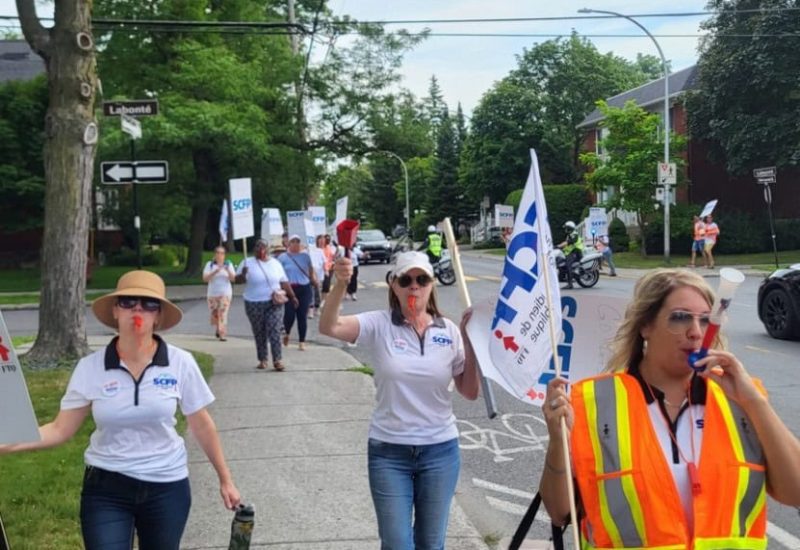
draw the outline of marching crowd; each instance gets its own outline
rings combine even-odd
[[[570,511],[566,474],[571,470],[576,490],[577,527],[583,548],[766,549],[766,494],[785,504],[800,506],[800,443],[774,411],[761,384],[727,348],[719,335],[707,356],[690,368],[687,358],[701,346],[716,296],[703,277],[688,269],[655,269],[639,280],[612,344],[613,353],[604,374],[568,384],[562,377],[550,380],[542,411],[550,435],[539,490],[553,523],[565,525]],[[389,275],[386,307],[349,316],[339,313],[346,295],[355,301],[359,250],[342,255],[328,235],[319,235],[316,248],[303,250],[301,237],[286,234],[281,247],[270,251],[267,241],[257,240],[252,253],[235,269],[220,247],[204,269],[211,324],[219,341],[226,341],[232,282],[244,283],[244,306],[255,340],[258,369],[284,370],[282,354],[296,323],[298,350],[305,350],[308,320],[319,316],[320,333],[371,350],[376,398],[368,435],[367,472],[382,550],[443,549],[450,510],[461,467],[451,387],[470,401],[480,396],[479,369],[466,328],[473,312],[467,308],[458,324],[443,316],[438,304],[430,255],[417,251],[400,252]],[[157,332],[177,325],[183,316],[179,308],[167,299],[164,283],[157,274],[133,270],[120,278],[114,291],[94,301],[92,309],[98,320],[118,333],[106,347],[79,360],[54,420],[40,427],[41,441],[0,446],[0,454],[53,447],[70,439],[91,413],[96,426],[86,452],[80,507],[81,528],[87,549],[130,550],[136,536],[140,550],[178,549],[191,502],[185,443],[174,427],[178,406],[217,474],[223,506],[235,510],[241,499],[224,456],[214,422],[206,408],[215,400],[191,354],[167,343]],[[719,230],[710,218],[694,224],[696,241],[703,239],[703,259],[713,269],[712,249]],[[564,246],[575,246],[570,226]]]

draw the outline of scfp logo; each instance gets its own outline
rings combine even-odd
[[[232,204],[234,213],[236,211],[247,210],[251,208],[252,204],[251,199],[247,198],[240,199],[234,200]]]
[[[437,344],[441,346],[445,346],[449,345],[453,343],[453,340],[445,335],[436,335],[432,337],[432,341]]]

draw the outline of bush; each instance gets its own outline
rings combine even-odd
[[[800,249],[800,219],[780,219],[775,221],[776,243],[778,250],[795,250]],[[769,238],[768,247],[771,251],[772,246],[771,238]]]
[[[686,204],[679,204],[670,206],[670,253],[686,254],[690,252],[693,239],[693,216],[702,211],[702,205]],[[648,255],[664,254],[664,220],[663,209],[659,209],[654,217],[645,228],[645,236],[646,250]]]
[[[585,185],[579,184],[549,184],[544,186],[544,195],[547,206],[549,222],[554,241],[559,242],[564,233],[563,228],[564,223],[571,220],[577,224],[581,221],[584,208],[590,206],[591,202]]]
[[[155,249],[142,249],[142,267],[149,267],[158,266],[175,267],[181,265],[179,258],[175,251],[170,247]],[[135,266],[137,262],[136,253],[135,251],[124,246],[117,252],[108,256],[106,264],[112,266]]]
[[[610,223],[608,230],[612,251],[617,252],[624,252],[629,250],[630,239],[625,224],[619,218],[614,217]]]

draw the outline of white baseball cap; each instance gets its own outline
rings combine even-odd
[[[392,271],[392,278],[396,278],[401,276],[411,270],[416,268],[425,271],[431,277],[433,277],[433,269],[427,255],[423,253],[415,251],[408,251],[398,255],[396,260],[394,269]]]

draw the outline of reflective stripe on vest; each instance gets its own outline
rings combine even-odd
[[[642,508],[631,476],[632,458],[627,392],[621,379],[615,376],[587,382],[584,391],[586,406],[587,421],[599,479],[599,488],[603,526],[617,547],[641,547],[647,545]],[[617,407],[596,407],[598,403],[615,403]],[[611,473],[616,475],[609,477],[602,477]]]
[[[720,386],[708,380],[703,441],[703,460],[698,464],[703,487],[701,495],[695,497],[694,535],[685,544],[675,544],[675,536],[685,538],[683,519],[672,514],[684,514],[676,495],[650,494],[655,482],[650,476],[668,473],[659,467],[644,473],[638,460],[666,461],[656,440],[649,435],[632,438],[632,425],[638,430],[650,421],[638,381],[628,375],[616,374],[583,380],[573,388],[576,410],[574,437],[581,433],[585,435],[572,442],[578,479],[591,480],[589,485],[582,487],[593,511],[582,521],[582,549],[620,548],[669,550],[683,548],[706,550],[741,549],[760,550],[766,548],[766,496],[764,456],[754,428],[740,407],[727,399]],[[663,498],[669,499],[654,517],[647,508]],[[719,477],[720,468],[736,473]],[[669,517],[676,517],[671,525]]]
[[[714,383],[707,385],[721,412],[728,431],[735,456],[739,463],[738,484],[736,493],[738,505],[734,510],[730,534],[733,537],[746,537],[757,517],[765,507],[766,501],[765,470],[761,467],[764,463],[763,451],[755,433],[755,429],[747,423],[747,417],[738,405],[728,400],[719,386]],[[741,422],[736,422],[735,418],[740,418]]]

